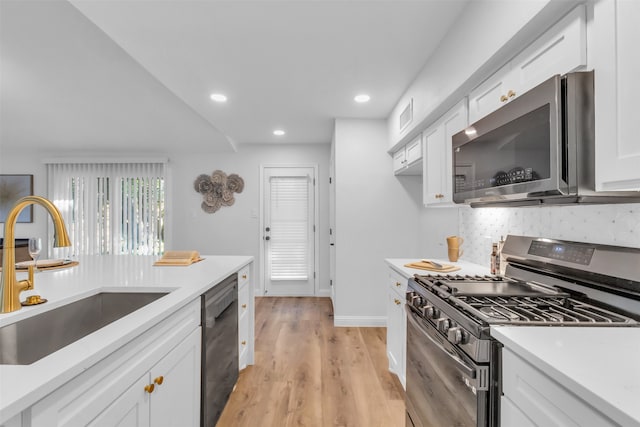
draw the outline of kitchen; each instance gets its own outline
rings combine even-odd
[[[331,189],[320,186],[319,244],[320,254],[317,295],[328,296],[332,293],[336,326],[384,326],[386,322],[386,280],[388,273],[384,258],[446,257],[445,236],[457,234],[465,238],[463,260],[487,267],[492,242],[507,234],[528,235],[640,248],[638,204],[492,209],[472,209],[449,206],[423,208],[423,174],[393,177],[392,155],[454,107],[570,11],[580,2],[462,2],[448,17],[455,25],[410,75],[389,105],[398,107],[370,116],[354,110],[333,114],[333,145],[330,135],[314,144],[243,145],[207,155],[195,150],[193,154],[153,144],[154,140],[167,141],[161,134],[176,135],[161,127],[163,117],[148,117],[148,132],[159,129],[158,133],[148,134],[123,120],[109,123],[129,132],[136,148],[127,150],[127,156],[152,157],[169,154],[173,185],[171,243],[176,248],[196,248],[209,255],[247,254],[260,259],[260,225],[251,210],[260,211],[258,185],[260,164],[319,163],[319,183],[335,178],[335,220],[330,219]],[[92,115],[50,106],[51,119],[41,114],[26,124],[10,114],[3,94],[3,133],[0,148],[0,173],[33,173],[35,194],[47,194],[44,158],[59,157],[73,140],[79,145],[71,147],[75,156],[112,158],[122,154],[127,138],[109,131],[95,116],[108,121],[111,113],[98,109]],[[216,168],[237,172],[250,184],[231,209],[218,211],[213,218],[201,213],[191,191],[177,191],[191,186],[196,174]],[[597,159],[606,159],[599,179],[611,189],[616,184],[638,191],[636,167],[638,150],[627,137],[617,150],[603,148]],[[616,59],[594,55],[598,52],[614,54],[594,31],[607,31],[594,25],[594,8],[609,17],[605,1],[586,4],[586,69],[606,70]],[[620,122],[602,118],[616,108],[605,105],[597,118],[613,134],[628,135],[631,130],[631,101],[624,97],[637,92],[632,58],[624,57],[630,67],[619,74],[630,89],[618,92]],[[35,209],[35,223],[18,225],[19,235],[46,234],[45,213]],[[202,123],[180,109],[174,110],[186,124],[180,131],[197,140]],[[138,70],[136,83],[159,95],[152,101],[163,104],[168,96],[156,81],[154,88]],[[413,118],[398,134],[398,115],[412,101]],[[330,272],[329,228],[336,230],[335,271]],[[51,12],[20,25],[50,25]],[[55,134],[60,140],[45,137],[63,126],[76,129],[76,133]],[[62,145],[27,149],[27,144],[39,140]],[[623,40],[635,40],[632,25],[620,29]],[[10,118],[23,126],[5,135]],[[614,95],[598,97],[599,86],[596,82],[596,98],[616,103]],[[34,86],[31,101],[48,88]],[[78,78],[69,68],[53,72]],[[109,85],[99,99],[108,105]],[[102,30],[108,33],[109,20],[103,14]],[[39,62],[33,65],[45,70],[53,65]],[[92,125],[100,129],[100,137],[91,134]],[[65,46],[72,47],[73,34],[69,34]],[[627,153],[618,159],[610,157],[616,152]],[[354,269],[352,265],[367,265],[366,270]],[[631,2],[620,2],[620,7],[633,7]],[[84,141],[95,141],[95,148],[88,147]],[[65,99],[46,97],[62,104]],[[143,55],[138,60],[152,66]],[[15,143],[21,133],[28,137]],[[88,99],[79,105],[94,105]]]

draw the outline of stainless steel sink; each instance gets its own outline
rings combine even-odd
[[[28,318],[0,328],[0,364],[19,365],[26,365],[31,364],[56,351],[127,315],[167,294],[166,292],[121,293],[113,292],[103,292]]]

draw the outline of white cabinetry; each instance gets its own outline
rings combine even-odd
[[[444,115],[432,126],[424,132],[425,158],[423,169],[423,201],[426,206],[451,206],[453,202],[452,196],[453,184],[452,136],[466,127],[468,123],[466,98]]]
[[[586,45],[586,13],[585,6],[581,5],[574,9],[544,34],[469,94],[469,122],[473,123],[525,92],[556,74],[563,74],[585,67],[587,62]]]
[[[162,426],[166,425],[199,426],[200,400],[200,358],[201,352],[200,299],[197,299],[136,339],[130,342],[93,366],[31,407],[31,426],[92,425]]]
[[[401,381],[402,385],[406,388],[406,354],[406,326],[405,303],[407,284],[407,279],[390,268],[387,290],[387,352],[389,363],[389,370],[395,373]]]
[[[502,425],[509,426],[543,426],[547,427],[586,426],[598,427],[617,426],[612,420],[600,412],[569,390],[504,346],[502,357],[502,369],[503,395],[501,399],[501,415]]]
[[[423,156],[422,143],[422,136],[419,135],[393,154],[393,159],[394,175],[422,175],[422,160]]]
[[[253,341],[250,337],[253,336],[252,329],[254,312],[253,309],[254,303],[250,300],[254,296],[251,292],[252,263],[242,269],[238,273],[238,301],[239,305],[238,314],[239,340],[238,338],[239,352],[239,369],[244,369],[248,364],[252,364],[254,360],[249,360]]]
[[[590,60],[595,71],[595,95],[596,191],[640,190],[640,140],[637,136],[637,104],[640,97],[640,58],[637,45],[640,40],[640,27],[637,20],[640,15],[640,2],[633,0],[601,0],[594,3],[594,13],[593,36],[590,40]]]

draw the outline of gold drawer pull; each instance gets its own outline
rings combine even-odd
[[[144,388],[145,391],[150,394],[153,392],[155,387],[154,384],[148,384],[150,385],[146,385]]]
[[[247,307],[247,304],[242,304],[241,308],[242,307],[244,309],[248,308]]]
[[[245,275],[244,273],[242,276],[242,279],[246,279],[247,277],[246,273]]]
[[[516,95],[516,94],[513,90],[509,90],[507,94],[508,97],[511,98],[515,97]]]
[[[396,305],[400,305],[401,303],[401,301],[397,299],[394,299],[394,301]]]
[[[246,340],[242,340],[244,341],[241,341],[241,343],[243,346],[247,344]]]
[[[501,95],[500,100],[500,102],[504,103],[504,102],[508,101],[508,100],[507,96],[503,95]]]
[[[399,286],[400,288],[401,284],[400,282],[396,282],[395,284],[398,288]]]
[[[155,377],[154,382],[155,384],[160,385],[163,383],[164,377],[162,376],[160,376],[156,378]]]

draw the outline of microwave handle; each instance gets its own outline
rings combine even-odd
[[[407,321],[411,322],[414,327],[416,328],[438,348],[457,363],[457,368],[470,378],[472,379],[476,379],[476,370],[473,368],[468,366],[461,358],[444,348],[441,343],[437,342],[431,335],[425,327],[419,324],[419,322],[414,318],[418,316],[407,306],[404,307],[407,313]]]

